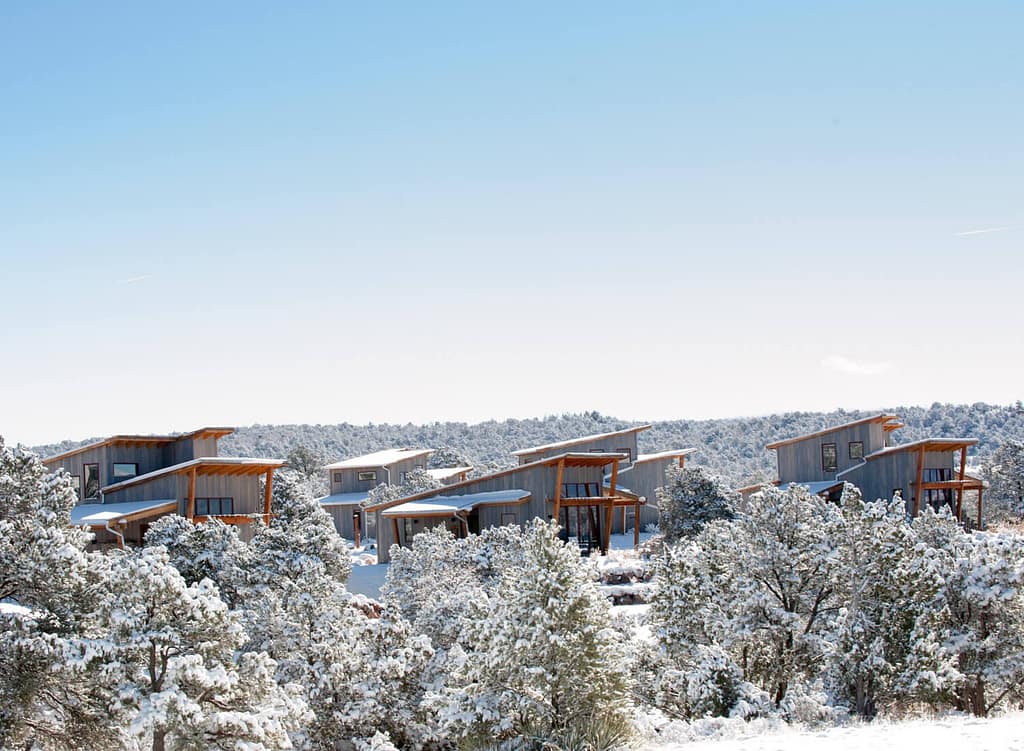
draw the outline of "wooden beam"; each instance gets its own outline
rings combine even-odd
[[[685,464],[685,457],[684,455],[680,455],[678,459],[678,465],[680,469],[684,468]]]
[[[977,527],[980,531],[982,524],[982,490],[980,487],[977,492],[978,492],[977,511]]]
[[[967,455],[967,447],[965,446],[961,449],[960,462],[959,481],[963,483],[965,478],[965,474]],[[957,500],[956,511],[957,519],[962,521],[962,509],[963,489],[962,483],[957,491]]]
[[[392,528],[394,539],[394,544],[401,546],[401,542],[399,534],[399,526],[397,518],[392,518]]]
[[[914,498],[914,511],[913,516],[916,517],[919,512],[921,500],[921,495],[923,491],[922,487],[924,455],[924,447],[922,446],[918,452],[918,457],[916,479]]]
[[[353,514],[354,539],[356,548],[360,548],[360,514],[357,512]]]
[[[639,524],[640,520],[640,511],[641,507],[638,498],[634,506],[634,549],[639,550],[640,536]]]
[[[618,460],[614,460],[613,462],[611,478],[610,483],[610,490],[608,494],[610,496],[615,496],[616,494],[617,479],[618,473]]]
[[[196,477],[197,471],[195,466],[193,466],[189,474],[189,482],[187,503],[186,512],[186,519],[193,520],[195,513],[195,493]]]
[[[264,492],[264,523],[269,526],[271,518],[271,505],[273,482],[273,469],[268,469],[266,472],[266,476]]]
[[[556,486],[555,491],[553,517],[557,522],[559,518],[562,494],[562,485],[564,473],[565,461],[563,458],[557,463],[556,480]]]

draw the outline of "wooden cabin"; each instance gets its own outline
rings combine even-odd
[[[964,506],[964,491],[976,492],[977,506],[972,522],[981,527],[983,482],[966,474],[968,448],[977,444],[977,439],[926,439],[903,445],[894,445],[891,440],[892,433],[904,426],[896,415],[882,413],[824,430],[771,443],[765,448],[777,451],[778,485],[798,484],[806,486],[814,493],[835,500],[841,495],[843,482],[849,482],[859,487],[865,499],[892,498],[897,492],[906,501],[908,515],[916,515],[925,503],[936,509],[946,505],[959,520],[968,522],[968,514]],[[756,492],[760,485],[740,489],[745,496]]]
[[[465,480],[473,468],[468,466],[434,469],[427,469],[427,463],[434,449],[397,448],[384,450],[335,462],[325,467],[330,491],[328,495],[317,499],[325,511],[332,516],[336,529],[341,536],[359,545],[363,538],[377,538],[376,516],[368,516],[362,511],[370,491],[380,485],[400,485],[405,482],[407,474],[415,470],[422,470],[445,485]]]
[[[479,532],[482,528],[509,524],[522,525],[534,517],[558,518],[569,537],[574,538],[586,549],[608,550],[616,508],[631,507],[636,511],[643,501],[616,493],[619,464],[627,459],[627,454],[592,451],[554,454],[516,467],[370,507],[366,512],[375,516],[379,562],[390,561],[390,545],[408,546],[416,533],[443,524],[458,536]],[[610,473],[609,489],[603,490],[607,469]]]
[[[146,530],[154,518],[175,512],[198,522],[216,518],[228,524],[243,525],[242,538],[251,537],[248,525],[259,516],[269,523],[274,470],[285,466],[285,461],[218,456],[218,439],[233,432],[233,428],[207,427],[183,435],[118,435],[43,459],[44,465],[51,471],[65,471],[73,477],[79,499],[71,514],[72,524],[90,528],[95,535],[95,545],[141,544]]]

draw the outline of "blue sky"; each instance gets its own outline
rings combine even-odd
[[[209,423],[472,420],[592,409],[629,418],[713,417],[787,410],[1021,398],[1024,132],[1024,6],[1018,3],[622,3],[492,4],[25,3],[0,6],[0,353],[0,435],[28,443],[127,431],[158,432]]]

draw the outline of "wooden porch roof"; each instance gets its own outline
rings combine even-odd
[[[170,475],[188,473],[194,470],[197,475],[236,476],[243,475],[259,475],[288,465],[286,461],[257,458],[231,457],[201,457],[195,459],[140,475],[102,488],[103,493],[117,492],[125,488]]]

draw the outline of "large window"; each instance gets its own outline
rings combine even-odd
[[[374,471],[364,471],[358,473],[357,479],[361,482],[376,482],[377,477],[377,473]]]
[[[624,448],[618,448],[616,452],[618,453],[622,453],[627,455],[627,461],[631,463],[633,460],[632,449],[628,447]]]
[[[234,514],[233,502],[233,498],[195,498],[195,514],[198,516],[222,516]]]
[[[112,477],[115,481],[133,478],[138,475],[138,463],[114,463],[112,469]]]
[[[862,441],[849,442],[848,450],[849,448],[849,458],[852,460],[858,460],[863,459],[864,454],[863,443]]]
[[[333,473],[333,479],[334,483],[343,483],[343,476],[344,476],[342,472],[337,471]]]
[[[953,507],[954,497],[954,491],[950,488],[934,489],[925,490],[922,499],[923,503],[927,504],[937,511],[943,506]],[[923,483],[942,482],[949,482],[953,480],[953,468],[931,468],[923,470],[922,477]]]
[[[821,448],[822,464],[822,470],[825,472],[835,472],[837,469],[837,447],[835,443],[824,443]]]
[[[84,501],[99,500],[100,481],[99,463],[83,464],[83,470],[84,476],[82,497]]]

